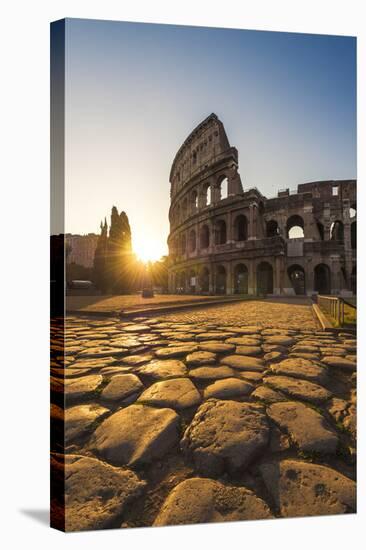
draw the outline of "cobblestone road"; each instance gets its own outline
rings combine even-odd
[[[318,325],[312,313],[310,300],[282,302],[278,300],[272,302],[268,300],[264,301],[247,301],[215,307],[213,306],[209,308],[185,311],[162,315],[158,317],[167,321],[199,323],[209,321],[214,323],[218,323],[222,326],[236,325],[240,324],[257,325],[264,327],[289,328],[301,328],[316,329]]]
[[[249,311],[259,303],[244,304],[178,314],[163,318],[138,318],[128,321],[71,317],[67,319],[65,356],[62,345],[63,325],[60,319],[53,319],[51,376],[52,388],[53,464],[62,487],[62,462],[66,460],[66,530],[77,530],[158,525],[347,513],[355,511],[356,383],[356,340],[344,332],[337,336],[319,331],[315,326],[307,307],[276,304],[283,312],[280,318],[270,302],[263,304],[261,319]],[[62,510],[55,499],[52,504],[54,516],[62,521]],[[63,418],[65,422],[66,457],[63,454]]]

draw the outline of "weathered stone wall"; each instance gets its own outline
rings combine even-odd
[[[170,261],[169,288],[171,292],[213,294],[267,294],[284,295],[321,293],[326,294],[355,294],[356,278],[356,180],[311,182],[299,185],[295,193],[285,190],[279,191],[277,197],[267,199],[257,188],[244,190],[238,170],[238,151],[230,145],[222,122],[213,113],[191,133],[178,151],[173,163],[170,176],[171,187],[170,232],[168,239]]]

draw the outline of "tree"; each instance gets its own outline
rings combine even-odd
[[[108,234],[108,228],[107,224],[106,219],[100,225],[101,233],[98,239],[94,257],[93,268],[93,280],[95,284],[100,290],[105,292],[108,286],[107,273],[107,256]]]

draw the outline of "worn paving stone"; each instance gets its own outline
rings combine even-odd
[[[239,397],[249,395],[253,391],[254,387],[253,385],[237,378],[227,378],[223,380],[219,380],[208,386],[206,388],[204,391],[204,399],[214,398],[223,399]]]
[[[250,397],[268,403],[274,403],[288,400],[286,399],[288,398],[275,391],[269,387],[264,385],[259,385],[252,393]]]
[[[66,455],[65,460],[65,531],[78,531],[102,529],[108,528],[114,520],[122,514],[128,505],[143,494],[145,483],[135,473],[127,469],[116,468],[93,458],[76,455]],[[63,467],[53,459],[54,471],[58,470],[58,477],[63,478]],[[62,515],[62,510],[57,514]],[[58,510],[54,510],[56,515]]]
[[[129,374],[118,374],[112,377],[101,393],[101,398],[107,401],[116,402],[124,400],[129,397],[133,395],[138,395],[144,388],[144,386],[136,375],[127,373]]]
[[[72,368],[85,369],[100,369],[105,367],[110,366],[116,363],[116,358],[109,356],[101,358],[78,359],[72,363]]]
[[[330,454],[334,454],[338,446],[338,437],[334,430],[330,427],[322,415],[311,408],[301,403],[294,402],[273,403],[267,410],[268,416],[290,435],[294,443],[303,451]]]
[[[311,463],[294,460],[282,460],[284,461],[263,464],[260,469],[264,482],[283,518],[284,517],[299,517],[308,516],[342,514],[356,511],[356,486],[355,482],[329,467]]]
[[[99,374],[103,375],[104,376],[109,376],[119,374],[125,374],[131,372],[134,368],[120,365],[116,365],[116,366],[105,367],[99,370]]]
[[[259,372],[245,371],[236,371],[235,375],[241,378],[241,379],[248,380],[255,383],[259,383],[262,381],[263,377],[263,373]]]
[[[140,395],[138,401],[157,406],[168,407],[178,410],[196,406],[201,402],[201,398],[200,394],[192,382],[192,381],[187,378],[175,378],[173,379],[157,382],[152,385]]]
[[[205,366],[192,369],[189,372],[189,377],[194,379],[201,380],[212,380],[228,378],[234,376],[234,370],[227,366],[223,365],[219,366]]]
[[[131,366],[139,366],[150,361],[154,358],[154,354],[143,354],[141,355],[135,355],[127,356],[123,358],[123,363],[128,365]]]
[[[193,352],[197,351],[198,347],[197,345],[181,345],[183,346],[166,347],[155,350],[155,353],[158,358],[172,358],[186,355]]]
[[[267,418],[262,408],[254,404],[210,399],[201,405],[191,423],[186,430],[181,445],[184,454],[193,461],[197,470],[205,475],[216,476],[226,471],[231,473],[244,468],[267,447],[269,436],[269,428]]]
[[[94,394],[101,384],[103,379],[101,375],[96,374],[92,375],[88,375],[77,378],[65,379],[65,389],[66,399],[71,399],[88,398]]]
[[[200,350],[214,353],[229,353],[235,350],[235,345],[233,344],[224,343],[216,342],[202,342],[198,345]]]
[[[172,378],[180,378],[188,375],[188,369],[182,361],[174,359],[169,359],[165,360],[154,360],[144,366],[139,368],[138,371],[139,374],[144,375],[150,377],[155,380],[169,379]]]
[[[100,358],[112,356],[122,356],[128,353],[128,349],[117,347],[103,346],[97,347],[89,348],[81,352],[78,357],[83,358]]]
[[[196,338],[198,341],[215,340],[223,340],[227,337],[227,333],[225,333],[221,331],[208,331],[210,332],[205,332],[197,334]]]
[[[291,348],[291,352],[300,353],[314,354],[318,354],[319,352],[319,346],[307,345],[296,345]]]
[[[65,443],[68,444],[77,438],[81,437],[89,433],[95,424],[95,422],[109,412],[108,409],[97,404],[93,403],[94,404],[85,404],[68,408],[65,411]]]
[[[231,337],[233,338],[228,338],[226,341],[227,344],[234,344],[238,346],[258,346],[259,342],[260,342],[260,338],[248,337]]]
[[[320,360],[320,354],[306,353],[300,352],[302,353],[291,352],[289,355],[290,358],[295,358],[306,359],[310,361],[315,361],[319,362]]]
[[[205,351],[197,351],[187,355],[186,360],[187,365],[205,365],[214,364],[216,361],[216,354],[211,352]]]
[[[265,338],[266,345],[267,344],[276,344],[284,346],[290,346],[294,344],[295,342],[294,338],[289,337],[291,336],[279,335],[273,335]]]
[[[273,373],[298,378],[309,380],[318,383],[326,383],[328,376],[328,372],[327,368],[318,365],[309,360],[301,358],[288,358],[278,363],[270,365],[270,368]]]
[[[223,357],[220,361],[220,363],[230,366],[232,368],[240,370],[258,371],[262,372],[264,368],[264,364],[262,360],[257,358],[240,355],[228,355],[230,356]]]
[[[182,482],[175,487],[167,497],[154,523],[155,526],[192,524],[229,521],[237,521],[255,519],[264,519],[273,517],[268,505],[251,491],[243,487],[232,487],[211,479],[199,478],[192,478]]]
[[[356,370],[356,366],[355,362],[349,360],[343,357],[333,356],[326,356],[321,359],[322,363],[323,363],[332,367],[335,367],[343,369],[347,371],[352,371]]]
[[[261,347],[257,346],[237,346],[236,351],[237,355],[238,354],[249,356],[257,356],[262,354],[262,350]]]
[[[265,354],[263,358],[265,362],[269,362],[267,363],[278,361],[282,359],[284,354],[278,351],[273,351]]]
[[[133,404],[112,414],[100,424],[94,433],[92,444],[96,451],[109,462],[116,465],[126,464],[133,466],[149,463],[160,458],[173,446],[178,442],[179,418],[173,409],[165,408],[159,409],[141,405]]]
[[[328,399],[333,395],[327,389],[315,383],[290,377],[276,375],[274,376],[268,376],[263,379],[263,382],[269,385],[275,389],[293,397],[316,403],[320,403]]]

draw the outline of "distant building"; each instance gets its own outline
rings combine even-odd
[[[223,124],[213,113],[188,136],[175,157],[170,174],[171,189],[169,250],[169,291],[175,293],[274,295],[351,294],[356,292],[356,233],[357,213],[355,180],[311,182],[299,185],[293,194],[287,189],[278,192],[278,197],[267,198],[256,188],[244,190],[238,170],[238,151],[230,146]]]
[[[71,250],[67,257],[67,263],[75,263],[82,266],[89,268],[93,266],[95,250],[97,245],[98,235],[92,233],[84,235],[78,235],[66,234],[66,244],[70,246]]]

